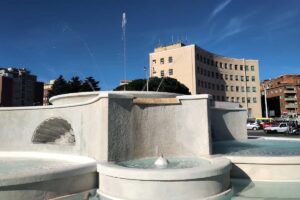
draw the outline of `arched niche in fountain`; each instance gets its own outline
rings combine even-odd
[[[66,120],[62,118],[61,118],[53,117],[55,118],[50,118],[42,122],[35,130],[32,138],[32,142],[35,143],[46,143],[62,145],[71,145],[75,144],[75,137],[71,124]]]

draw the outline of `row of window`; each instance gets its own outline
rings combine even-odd
[[[227,95],[226,100],[227,102],[231,102],[244,103],[246,102],[246,98],[244,97],[228,97]],[[225,101],[225,96],[221,96],[213,95],[213,100],[220,101]],[[257,103],[257,99],[256,97],[250,98],[252,97],[247,97],[247,103]],[[252,102],[251,100],[252,98]]]
[[[173,63],[173,58],[174,57],[170,56],[168,58],[168,63]],[[165,63],[165,59],[164,58],[160,58],[160,64],[164,64]],[[153,59],[152,62],[154,64],[156,64],[156,59]]]
[[[236,65],[225,63],[224,63],[216,61],[213,60],[205,57],[201,55],[197,54],[197,60],[205,64],[218,67],[221,68],[233,70],[233,66],[234,68],[234,70],[247,71],[249,71],[249,66],[247,65],[243,66],[245,65],[239,65],[239,66],[235,64]],[[251,71],[255,71],[255,67],[254,66],[250,66]]]
[[[166,70],[166,73],[165,73],[165,70],[162,70],[160,71],[160,75],[161,77],[164,77],[165,75],[169,75],[170,76],[170,75],[173,75],[173,69],[168,69],[168,71]],[[156,74],[156,71],[153,71],[153,74]],[[168,73],[167,72],[168,72]]]
[[[240,86],[230,86],[226,85],[225,88],[223,84],[216,84],[204,81],[202,81],[198,80],[197,83],[198,86],[203,88],[215,90],[219,91],[223,91],[240,92],[257,92],[256,87],[251,87],[253,88],[246,86],[248,87]],[[246,87],[246,91],[245,89]]]
[[[211,71],[197,67],[197,73],[199,73],[204,76],[210,77],[218,79],[222,79],[229,80],[233,81],[233,80],[237,81],[241,80],[239,81],[244,81],[246,78],[246,81],[250,81],[250,77],[248,76],[231,75],[225,74],[220,73]],[[254,83],[255,79],[255,76],[251,76],[251,79]]]

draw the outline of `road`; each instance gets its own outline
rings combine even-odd
[[[261,130],[252,131],[254,130],[248,130],[248,136],[256,136],[271,137],[280,137],[295,138],[300,138],[300,135],[290,135],[282,133],[273,133],[271,134],[269,133],[267,134],[263,132],[265,131]]]

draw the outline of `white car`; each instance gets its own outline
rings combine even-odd
[[[282,133],[286,133],[288,132],[288,128],[289,128],[287,123],[281,123],[279,124],[268,127],[267,127],[263,130],[267,133],[275,132]]]
[[[260,125],[256,123],[247,123],[247,130],[258,130],[260,127]]]

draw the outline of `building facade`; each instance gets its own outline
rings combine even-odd
[[[265,95],[264,89],[266,89],[267,102],[268,108],[268,115],[272,117],[280,117],[285,115],[289,115],[291,116],[300,113],[300,74],[295,75],[289,74],[287,75],[283,75],[270,80],[264,80],[261,84],[261,95],[263,96],[262,101],[263,112],[265,112],[264,93]]]
[[[206,93],[212,95],[214,100],[218,101],[237,102],[244,108],[248,110],[248,117],[261,117],[261,102],[260,93],[259,64],[258,60],[242,59],[232,58],[218,55],[207,51],[195,45],[185,45],[181,43],[155,48],[153,53],[150,53],[150,77],[163,77],[168,76],[176,79],[187,86],[192,94],[201,94]]]
[[[33,75],[27,70],[23,68],[19,69],[15,68],[0,68],[0,106],[25,106],[42,105],[43,101],[43,83],[37,81],[37,76]]]
[[[50,80],[49,83],[44,83],[43,88],[43,105],[49,105],[49,93],[51,89],[52,91],[52,87],[55,81],[56,80]]]

